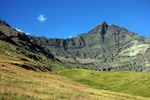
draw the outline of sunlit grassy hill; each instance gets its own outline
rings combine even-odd
[[[34,71],[32,70],[28,70],[21,67],[18,65],[24,65],[25,62],[18,60],[14,59],[14,58],[3,55],[0,55],[0,100],[148,100],[147,98],[120,93],[112,92],[108,90],[96,89],[93,88],[85,85],[83,85],[77,82],[71,81],[71,80],[53,72],[43,72],[39,70]],[[88,71],[84,70],[67,70],[61,73],[64,75],[70,75],[74,80],[75,73],[80,75],[82,77],[78,79],[84,78],[83,77],[82,72],[86,75],[88,75]],[[96,74],[99,72],[89,71],[90,73],[92,72]],[[32,64],[26,62],[26,65],[30,65],[31,66]],[[76,77],[80,77],[78,76],[76,75]],[[97,77],[97,75],[94,76]]]
[[[70,70],[65,70],[61,72],[60,73],[60,74],[68,77],[72,80],[89,86],[93,88],[98,89],[110,90],[112,91],[126,93],[141,96],[146,97],[150,97],[150,73],[146,72],[145,73],[139,72],[131,72],[125,71],[109,72],[105,72],[89,70],[79,69],[74,69]]]

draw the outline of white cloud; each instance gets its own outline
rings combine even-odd
[[[22,32],[23,32],[21,29],[15,28],[17,31]]]
[[[37,19],[38,19],[39,22],[45,22],[46,19],[47,21],[47,18],[42,14],[40,14]]]
[[[26,35],[30,35],[30,32],[25,32],[20,29],[16,27],[15,30],[17,30],[17,31],[25,33]]]
[[[68,38],[72,38],[71,34],[69,37],[68,35]]]
[[[29,35],[31,34],[28,32],[24,34]]]

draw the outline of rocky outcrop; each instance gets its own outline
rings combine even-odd
[[[39,53],[44,55],[48,58],[52,59],[52,60],[56,59],[52,53],[47,49],[37,44],[36,40],[31,36],[25,34],[25,33],[17,31],[17,30],[10,28],[12,27],[5,22],[4,21],[0,21],[0,40],[2,40],[6,42],[10,43],[17,46],[18,47],[16,51],[16,52],[19,51],[17,52],[22,52],[22,54],[26,56],[35,60],[38,60],[43,58],[38,58],[37,56],[30,54],[26,54],[22,51],[20,51],[20,48],[24,48],[28,51],[35,53]]]
[[[100,69],[100,70],[104,69],[115,70],[124,70],[143,71],[150,71],[149,68],[150,66],[146,67],[147,65],[143,59],[147,56],[141,56],[142,53],[142,55],[147,54],[146,52],[149,47],[149,43],[150,39],[142,37],[135,33],[131,32],[126,29],[112,24],[113,25],[107,25],[106,21],[101,23],[101,24],[97,26],[92,30],[87,33],[79,35],[77,37],[69,39],[50,39],[39,37],[34,37],[38,44],[51,51],[53,55],[57,57],[60,59],[65,63],[70,65],[74,68],[87,68]],[[150,63],[148,59],[147,61],[148,65]]]
[[[2,39],[15,45],[23,46],[28,50],[32,52],[39,52],[43,54],[47,57],[53,59],[59,58],[58,59],[63,63],[72,67],[70,68],[81,68],[97,70],[109,71],[128,70],[137,71],[141,71],[145,72],[150,71],[150,39],[139,35],[133,32],[131,32],[126,29],[112,24],[113,25],[107,25],[107,23],[103,22],[90,31],[84,34],[78,35],[77,37],[66,39],[49,39],[42,37],[37,37],[26,35],[17,31],[13,29],[10,30],[11,27],[4,22],[0,22],[1,26],[0,27],[0,37],[1,41]],[[37,57],[30,55],[27,56],[32,57],[35,59],[39,59]]]

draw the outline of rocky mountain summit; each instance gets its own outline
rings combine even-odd
[[[39,52],[43,54],[47,57],[53,59],[59,59],[60,62],[66,65],[70,66],[70,68],[83,68],[96,70],[109,71],[118,71],[123,70],[140,71],[145,72],[150,71],[150,39],[139,35],[133,32],[131,32],[126,29],[112,24],[113,25],[107,25],[107,23],[103,22],[90,31],[84,34],[78,35],[77,37],[66,39],[51,39],[26,35],[23,33],[19,33],[15,30],[11,28],[8,24],[2,21],[0,21],[0,40],[3,40],[20,46],[24,45],[29,51],[34,52]]]

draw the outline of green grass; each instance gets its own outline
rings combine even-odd
[[[59,73],[60,74],[65,76],[73,80],[74,81],[87,85],[96,89],[102,89],[109,90],[117,92],[127,93],[129,94],[141,96],[146,97],[150,97],[150,73],[134,72],[125,71],[111,72],[106,72],[96,71],[80,69],[74,69],[70,70],[65,70]]]
[[[53,62],[52,60],[47,58],[47,60],[41,60],[46,57],[44,55],[39,53],[35,53],[28,51],[24,48],[19,48],[18,52],[17,49],[16,51],[17,46],[8,43],[3,41],[0,41],[0,95],[0,100],[100,100],[98,99],[107,100],[148,100],[147,98],[143,98],[146,97],[150,97],[150,81],[147,81],[150,77],[149,73],[124,72],[102,72],[86,70],[63,70],[68,68],[69,68],[69,66],[65,66],[62,64],[57,62]],[[38,68],[40,67],[50,67],[52,70],[60,73],[59,75],[51,72],[41,72]],[[29,67],[37,68],[38,69],[35,71],[27,70],[21,67],[20,65],[26,65]],[[29,54],[37,56],[41,59],[39,60],[35,60],[25,56],[25,54]],[[27,59],[27,61],[20,60],[20,58]],[[70,80],[70,79],[63,77],[66,76],[72,79],[73,81]],[[117,92],[110,92],[112,91],[116,91]],[[138,96],[143,96],[145,97],[140,97]],[[107,91],[107,90],[111,90],[111,91]],[[124,92],[124,93],[120,93],[120,92]],[[129,93],[127,94],[123,94],[125,93]],[[139,95],[137,96],[133,96],[135,95]],[[39,66],[42,65],[44,66]]]
[[[50,70],[57,71],[69,68],[69,66],[66,66],[58,62],[55,62],[50,59],[45,57],[46,56],[40,53],[34,53],[27,50],[23,47],[19,47],[4,41],[1,41],[0,39],[0,49],[1,47],[0,52],[0,54],[12,57],[16,59],[24,59],[28,60],[24,62],[29,62],[40,67],[40,68],[44,69],[44,67],[49,67],[52,69]],[[39,60],[35,60],[30,58],[24,55],[33,55],[39,58]],[[16,48],[19,48],[17,51]]]
[[[0,55],[0,100],[148,100],[148,98],[141,97],[127,94],[114,92],[100,89],[100,90],[92,88],[86,85],[83,85],[77,82],[72,81],[69,79],[61,75],[57,74],[53,72],[46,72],[27,70],[17,65],[18,64],[14,65],[11,63],[14,63],[23,64],[24,62],[20,60],[17,60],[11,57],[3,55]],[[78,72],[79,76],[84,77],[84,75],[80,71],[70,70],[71,75],[72,75]],[[32,65],[29,63],[25,63],[30,65]],[[88,73],[87,71],[86,76]],[[68,75],[69,77],[69,72]]]

